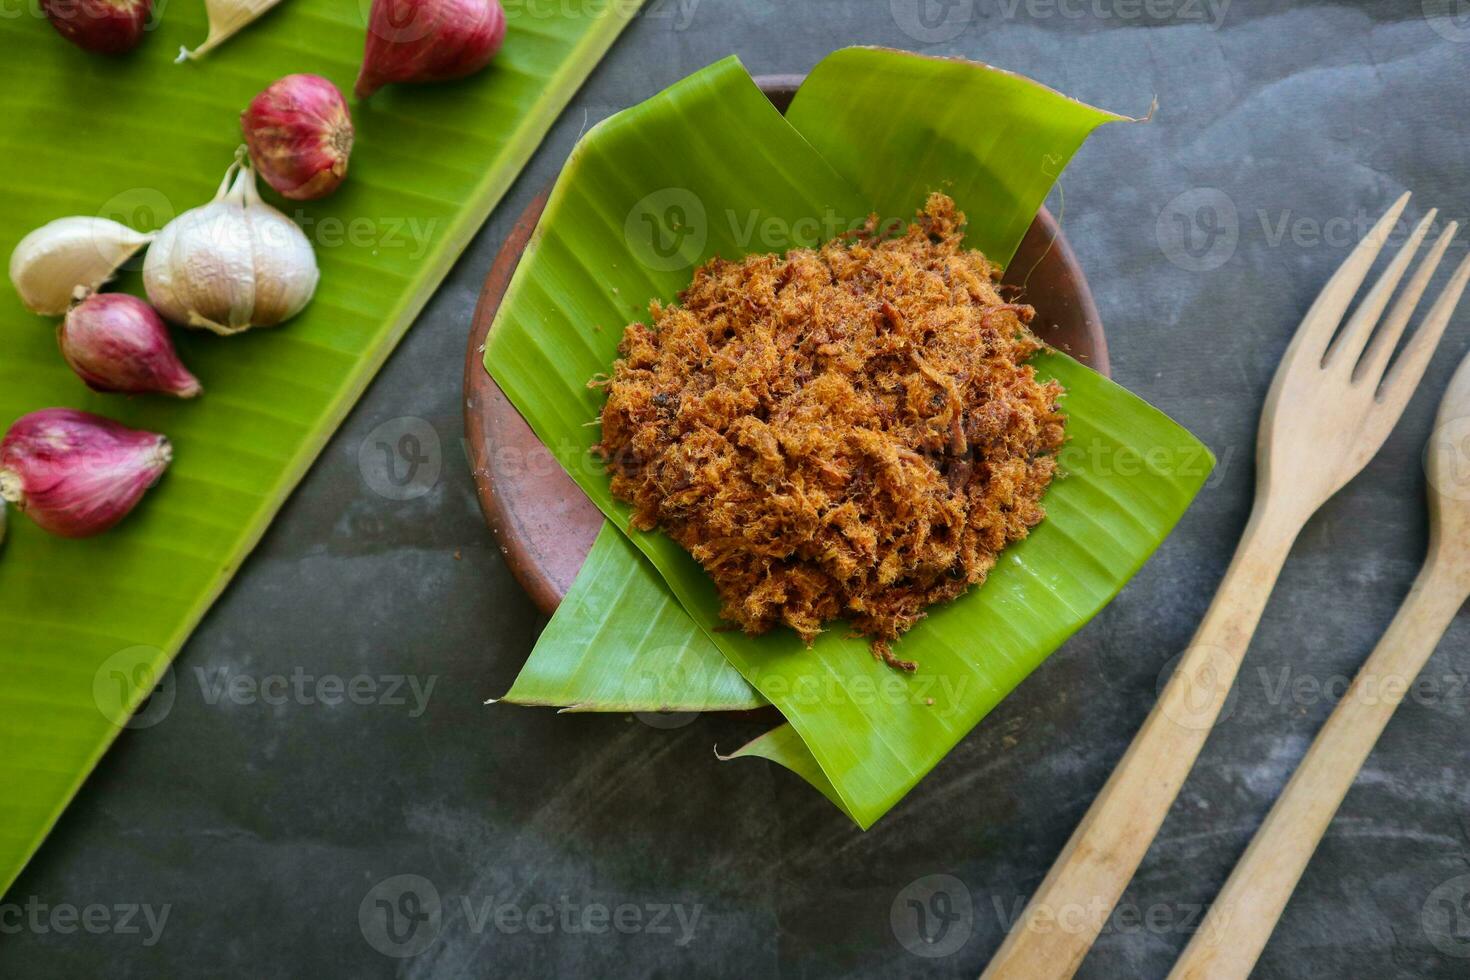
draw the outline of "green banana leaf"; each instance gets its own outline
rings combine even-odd
[[[875,48],[848,48],[833,53],[813,68],[787,110],[786,119],[860,192],[870,209],[888,218],[910,218],[929,190],[942,189],[967,211],[966,243],[1002,265],[1009,262],[1063,168],[1090,133],[1101,123],[1132,120],[1070,99],[1022,76],[964,60],[935,58]]]
[[[997,214],[992,248],[1008,257],[1017,242],[1004,240],[1019,213],[1033,216],[1053,177],[1092,127],[1116,117],[1080,106],[1032,83],[979,66],[870,50],[841,52],[819,66],[792,108],[802,133],[779,117],[732,58],[717,64],[588,133],[571,158],[506,295],[486,350],[487,367],[546,444],[561,447],[569,471],[620,530],[628,532],[626,508],[609,494],[605,477],[584,462],[600,400],[584,383],[611,363],[622,322],[650,295],[669,300],[687,283],[692,266],[710,255],[780,250],[851,226],[882,193],[835,185],[815,127],[828,124],[860,130],[868,166],[904,170],[912,184],[901,215],[910,215],[936,185],[952,193],[975,222]],[[1208,475],[1213,460],[1197,441],[1149,406],[1062,355],[1050,354],[1039,365],[1070,388],[1071,437],[1066,470],[1047,497],[1049,520],[1024,544],[1008,551],[984,588],[938,609],[901,641],[900,652],[921,661],[917,675],[901,676],[872,658],[865,643],[832,628],[808,650],[787,630],[756,638],[722,630],[713,585],[683,550],[660,533],[629,535],[707,638],[791,723],[742,751],[780,761],[808,778],[865,828],[885,812],[991,707],[1113,595],[1166,535]],[[661,598],[646,588],[631,601],[640,576],[630,555],[603,536],[594,552],[599,574],[577,607],[600,594],[603,623],[632,607],[644,623]],[[1009,182],[955,181],[944,172],[971,173],[962,145],[935,150],[948,131],[977,134],[977,153],[993,168],[1013,171]],[[936,103],[902,87],[938,92],[928,69],[942,76],[962,72],[969,101]],[[877,73],[890,103],[860,112],[843,103],[873,95],[848,75]],[[597,655],[575,644],[553,647],[568,632],[554,620],[558,634],[540,645],[533,662]],[[930,113],[915,146],[890,139],[884,124]],[[986,106],[1001,106],[1009,120],[987,127]],[[652,643],[646,644],[640,670],[657,670]],[[1023,126],[1027,114],[1054,117],[1050,125]],[[1023,203],[993,206],[991,199],[1015,196]]]
[[[0,567],[0,893],[10,885],[97,761],[262,534],[279,507],[535,148],[566,102],[636,10],[636,4],[570,0],[551,11],[511,3],[507,40],[494,66],[472,78],[442,85],[389,88],[353,108],[358,135],[349,178],[333,197],[305,205],[275,203],[302,223],[317,249],[322,281],[312,305],[286,326],[226,339],[179,331],[180,352],[207,390],[196,403],[90,394],[55,350],[54,322],[25,311],[7,280],[0,287],[0,432],[24,413],[48,406],[74,406],[169,435],[176,449],[173,468],[122,526],[96,539],[69,541],[48,537],[12,510]],[[136,52],[118,58],[88,55],[63,40],[31,4],[25,16],[0,18],[1,179],[8,199],[0,214],[0,256],[7,256],[24,233],[58,216],[99,214],[150,229],[211,197],[240,140],[239,112],[254,94],[285,73],[314,71],[350,92],[364,46],[366,3],[287,0],[201,61],[175,65],[175,53],[204,39],[207,19],[199,0],[174,0]],[[119,284],[141,293],[136,273]]]
[[[1102,116],[1097,110],[1059,95],[1049,102],[1055,113],[1038,117],[1034,111],[1037,83],[1002,71],[976,72],[972,62],[903,56],[868,47],[836,51],[817,65],[798,92],[785,118],[862,193],[870,208],[884,214],[901,214],[925,188],[944,187],[959,199],[984,205],[969,215],[968,241],[1001,263],[1009,261],[1064,164]],[[609,551],[639,552],[604,529],[571,594],[543,632],[512,689],[502,700],[510,703],[566,706],[573,710],[660,710],[660,704],[678,703],[685,710],[724,710],[747,706],[737,672],[689,619],[667,615],[667,590],[651,567],[625,558],[615,566]],[[902,167],[873,166],[868,142],[874,132],[913,150]],[[639,648],[609,643],[604,626],[589,610],[601,610],[609,621],[647,624]],[[964,115],[937,118],[930,106],[936,91],[943,91],[951,114],[958,108]],[[599,672],[585,666],[593,658],[619,658]],[[1040,166],[1017,166],[1015,158],[1029,151]],[[962,128],[963,140],[938,128],[945,122]],[[1044,137],[1017,141],[1013,132],[1044,133]],[[669,651],[679,651],[675,670],[669,664]],[[691,686],[697,678],[710,678],[702,689]],[[595,638],[600,645],[596,654],[588,646]]]
[[[562,707],[568,711],[668,712],[752,709],[768,703],[725,658],[683,610],[656,571],[615,527],[605,522],[581,571],[542,634],[530,659],[503,700],[508,703]]]
[[[866,217],[851,187],[786,123],[732,56],[685,80],[649,102],[626,110],[594,127],[573,151],[544,212],[567,216],[540,222],[505,296],[487,345],[486,364],[547,446],[569,446],[560,461],[574,472],[582,470],[596,430],[584,424],[599,414],[601,397],[585,388],[585,380],[607,370],[623,324],[644,314],[647,297],[670,297],[685,287],[694,264],[717,251],[733,256],[750,250],[751,230],[772,219],[810,245],[826,237],[817,226],[791,227],[788,216],[826,215],[828,223],[845,229]],[[562,705],[578,710],[726,710],[766,704],[682,610],[661,578],[621,536],[604,529],[567,597],[545,630],[504,702],[532,705]],[[663,173],[648,168],[660,155],[649,148],[683,145],[688,149]],[[567,281],[601,265],[614,274],[597,289]],[[524,334],[502,329],[506,309],[526,317]],[[543,345],[536,339],[553,324],[566,330],[566,340]],[[764,146],[758,170],[748,169],[748,141]],[[541,378],[561,381],[556,398],[542,397]],[[541,276],[527,274],[540,255],[554,256]],[[599,473],[589,472],[593,484],[602,483],[601,505],[615,506]],[[526,403],[539,397],[538,410],[555,416],[544,426]],[[492,366],[513,356],[517,366],[503,375]],[[693,181],[682,175],[690,160],[699,161]],[[710,214],[703,201],[719,201],[724,213]],[[630,172],[641,172],[637,186],[628,183]],[[617,198],[609,206],[598,195]]]
[[[1111,600],[1171,530],[1214,467],[1212,454],[1159,411],[1064,355],[1050,352],[1034,361],[1039,376],[1057,378],[1066,389],[1069,442],[1061,457],[1062,474],[1045,496],[1047,519],[1025,540],[1007,549],[981,589],[934,611],[914,632],[923,629],[924,645],[900,647],[921,658],[916,690],[901,703],[914,710],[922,697],[930,710],[894,711],[895,699],[857,695],[893,682],[876,661],[861,671],[826,643],[812,648],[830,672],[849,672],[838,693],[822,697],[819,727],[808,712],[787,713],[788,723],[737,751],[732,757],[760,756],[785,765],[822,791],[865,828],[900,799],[984,716],[1049,655]],[[873,778],[859,782],[853,771],[871,772]],[[861,739],[864,724],[876,733]]]

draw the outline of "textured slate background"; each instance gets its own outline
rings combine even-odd
[[[1464,3],[1284,4],[1238,0],[742,0],[654,0],[593,77],[175,666],[173,696],[119,741],[0,908],[0,976],[457,976],[479,974],[794,976],[976,975],[1118,759],[1208,602],[1248,513],[1256,413],[1293,326],[1362,226],[1405,188],[1449,218],[1470,215],[1464,90],[1470,35]],[[733,50],[756,72],[805,71],[831,48],[873,42],[984,59],[1108,108],[1139,115],[1159,95],[1153,123],[1100,130],[1063,176],[1062,222],[1095,287],[1119,380],[1180,419],[1214,448],[1223,465],[1179,529],[1121,598],[1038,671],[870,834],[859,834],[804,784],[760,762],[720,765],[710,753],[753,732],[752,722],[705,718],[669,729],[624,716],[569,716],[480,703],[506,690],[541,626],[483,528],[460,443],[460,369],[476,290],[512,217],[550,179],[585,126]],[[1082,976],[1162,976],[1332,705],[1320,686],[1352,675],[1405,594],[1426,544],[1421,453],[1439,392],[1470,343],[1470,313],[1461,312],[1422,392],[1378,459],[1306,529],[1267,611],[1232,705]],[[1400,709],[1317,854],[1256,973],[1260,978],[1462,976],[1470,969],[1470,741],[1465,735],[1470,614],[1463,614],[1429,667],[1430,689]],[[314,679],[364,676],[432,683],[425,711],[381,679],[369,704],[323,704]],[[417,435],[423,461],[404,491],[384,495],[386,456],[403,432]],[[436,893],[442,910],[401,943],[374,926],[380,898],[401,916],[430,911]],[[120,929],[116,905],[170,907],[160,935]],[[915,896],[950,925],[934,944],[916,943]]]

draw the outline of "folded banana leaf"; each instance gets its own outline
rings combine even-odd
[[[358,134],[349,178],[332,198],[304,205],[275,203],[302,223],[317,249],[322,281],[313,303],[290,324],[226,340],[178,330],[180,352],[207,389],[196,403],[90,394],[64,364],[56,349],[55,323],[24,310],[8,280],[0,281],[0,432],[23,413],[49,406],[79,407],[170,436],[175,448],[175,466],[124,524],[95,540],[69,541],[48,537],[13,511],[0,560],[0,890],[7,889],[95,764],[263,532],[284,500],[637,5],[570,0],[549,11],[510,3],[507,41],[493,66],[470,79],[440,85],[388,88],[353,109]],[[208,33],[203,3],[172,3],[137,51],[119,58],[90,55],[65,42],[40,15],[0,17],[0,114],[5,120],[0,176],[8,197],[0,216],[0,259],[30,230],[61,215],[101,215],[151,229],[211,197],[240,140],[239,112],[258,91],[287,72],[319,72],[349,93],[363,52],[367,3],[287,0],[199,62],[173,64],[180,46],[195,47]],[[136,273],[119,286],[141,293]]]
[[[605,522],[577,578],[540,637],[528,663],[502,701],[518,704],[562,707],[568,711],[676,712],[741,710],[759,707],[768,703],[725,658],[677,602],[657,572],[613,525]]]
[[[1075,101],[1022,76],[965,60],[936,58],[878,48],[850,48],[836,51],[814,67],[792,101],[785,118],[832,165],[857,188],[870,209],[887,218],[909,219],[930,190],[943,189],[967,212],[966,244],[1003,265],[1009,262],[1064,167],[1090,133],[1102,123],[1134,120]]]
[[[558,612],[517,686],[529,690],[538,674],[568,680],[567,663],[577,659],[577,680],[562,687],[585,710],[597,700],[586,686],[602,656],[568,620],[590,616],[600,625],[630,618],[650,632],[632,655],[624,648],[607,671],[657,676],[661,649],[678,643],[682,662],[702,665],[684,680],[724,679],[712,665],[712,646],[790,723],[741,750],[785,764],[817,786],[865,828],[890,808],[1005,694],[1115,594],[1171,529],[1211,470],[1212,457],[1193,437],[1143,402],[1059,353],[1039,358],[1038,369],[1068,387],[1069,441],[1062,477],[1045,497],[1049,518],[1024,542],[1006,552],[984,587],[937,609],[900,641],[900,653],[921,662],[917,675],[901,676],[871,656],[865,643],[835,625],[808,649],[788,630],[753,638],[722,628],[713,584],[686,553],[661,533],[629,533],[626,507],[611,497],[606,479],[582,457],[595,440],[600,396],[584,385],[611,364],[623,321],[638,316],[647,297],[672,300],[702,259],[810,244],[878,209],[885,218],[912,216],[932,188],[949,192],[970,216],[971,240],[1008,259],[1062,166],[1093,127],[1117,118],[985,66],[869,49],[839,51],[816,68],[783,121],[733,59],[716,64],[589,133],[571,157],[507,292],[487,347],[486,366],[546,445],[563,447],[563,463],[626,539],[602,535],[579,582],[578,605]],[[708,642],[697,655],[688,626],[667,613],[650,625],[668,602],[635,558],[644,555]],[[656,699],[692,706],[710,692],[664,689]]]

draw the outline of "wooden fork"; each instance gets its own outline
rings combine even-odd
[[[1339,332],[1345,312],[1410,198],[1407,192],[1393,204],[1333,276],[1306,314],[1279,367],[1263,411],[1258,438],[1256,495],[1252,515],[1217,595],[1149,717],[982,976],[1031,980],[1073,976],[1156,834],[1216,720],[1290,548],[1308,519],[1375,456],[1419,383],[1470,275],[1470,260],[1461,265],[1393,366],[1388,363],[1420,298],[1457,229],[1452,222],[1437,240],[1386,317],[1379,320],[1436,215],[1427,214]]]
[[[1431,532],[1427,559],[1403,606],[1320,732],[1169,976],[1196,980],[1246,977],[1252,969],[1328,825],[1387,723],[1470,594],[1470,361],[1468,357],[1460,366],[1442,402],[1427,454]]]

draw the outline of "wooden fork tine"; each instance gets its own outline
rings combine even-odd
[[[1362,354],[1382,314],[1437,214],[1437,209],[1430,209],[1361,303],[1328,351],[1323,366],[1332,366],[1340,363],[1351,370]]]
[[[1283,362],[1283,367],[1289,362],[1294,363],[1297,356],[1314,358],[1320,362],[1348,306],[1360,287],[1385,242],[1389,232],[1404,209],[1411,195],[1406,191],[1386,212],[1358,244],[1324,287],[1306,314]]]
[[[1389,370],[1378,392],[1378,399],[1396,414],[1404,407],[1420,381],[1470,279],[1470,255],[1467,255],[1457,268],[1416,333],[1410,340],[1401,355]]]
[[[1458,228],[1457,222],[1450,222],[1423,260],[1381,327],[1374,336],[1367,352],[1360,361],[1353,375],[1355,381],[1366,378],[1382,381],[1390,358],[1404,332],[1411,317]]]

